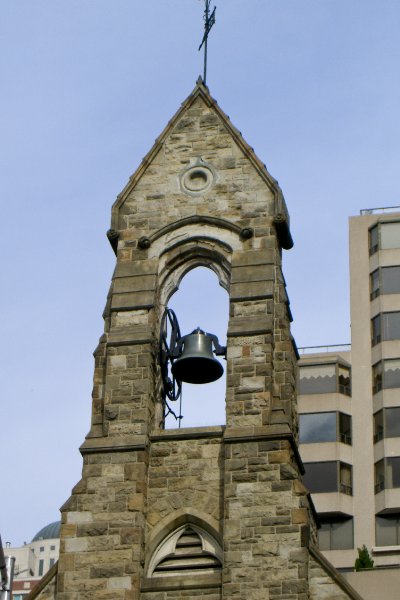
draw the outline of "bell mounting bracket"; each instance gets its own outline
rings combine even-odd
[[[178,321],[175,313],[172,309],[166,308],[162,317],[160,330],[159,353],[159,357],[162,385],[162,399],[164,406],[164,420],[168,414],[172,414],[178,422],[183,418],[179,409],[179,415],[176,414],[169,405],[167,401],[176,401],[181,398],[182,388],[182,382],[175,378],[170,368],[174,359],[179,353],[178,347],[180,339],[182,339]]]

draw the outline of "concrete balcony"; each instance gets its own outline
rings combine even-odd
[[[400,512],[400,488],[388,488],[384,489],[375,495],[375,511],[377,514],[382,513],[396,513]],[[316,509],[319,511],[319,508]]]
[[[353,497],[344,493],[336,492],[331,493],[316,493],[312,494],[312,499],[314,503],[317,513],[333,513],[339,515],[353,516],[354,512],[353,503]]]
[[[353,450],[351,445],[335,442],[327,442],[321,443],[300,444],[299,448],[302,459],[304,463],[315,462],[336,461],[340,461],[349,464],[353,464]]]
[[[400,456],[400,437],[393,437],[389,438],[384,438],[374,444],[374,461],[375,463],[382,459],[386,457],[391,457]]]
[[[352,414],[352,402],[349,396],[335,392],[336,393],[310,394],[306,394],[298,395],[298,410],[300,414],[336,411],[343,412],[347,414]]]

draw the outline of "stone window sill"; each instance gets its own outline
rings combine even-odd
[[[222,577],[221,572],[206,575],[186,574],[171,576],[148,578],[143,579],[141,587],[141,591],[145,592],[152,591],[161,591],[191,589],[214,588],[219,588],[222,584]]]

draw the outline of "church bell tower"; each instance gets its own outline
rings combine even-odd
[[[199,79],[195,88],[163,131],[114,204],[109,239],[116,254],[116,265],[104,313],[105,329],[96,349],[91,428],[81,448],[84,474],[62,509],[61,548],[59,561],[36,597],[63,600],[189,600],[288,600],[360,598],[335,576],[316,548],[316,529],[312,504],[301,481],[302,465],[297,447],[296,370],[296,348],[290,332],[290,312],[281,265],[282,250],[293,246],[283,192]],[[208,427],[167,429],[162,426],[168,383],[159,336],[169,299],[187,272],[199,266],[211,268],[229,294],[229,320],[226,351],[226,425]]]

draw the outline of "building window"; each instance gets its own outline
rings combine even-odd
[[[385,419],[385,433],[384,437],[390,438],[393,437],[400,437],[400,407],[393,407],[384,409]]]
[[[370,274],[370,299],[373,300],[381,294],[400,294],[400,266],[389,266],[377,269]]]
[[[39,565],[38,574],[39,576],[43,576],[44,568],[44,560],[42,559],[39,560]]]
[[[380,282],[379,269],[377,269],[372,273],[370,275],[370,300],[372,300],[379,296],[380,292]]]
[[[382,410],[374,414],[374,443],[378,442],[379,441],[384,438],[384,425],[383,410]]]
[[[379,245],[378,240],[379,242],[379,237],[378,226],[376,225],[370,229],[369,232],[369,254],[371,255],[377,252]]]
[[[375,443],[384,438],[400,437],[400,407],[393,407],[381,410],[374,414],[374,441]]]
[[[342,412],[338,413],[339,417],[339,438],[340,442],[350,445],[352,444],[352,417]]]
[[[371,320],[371,342],[372,346],[377,345],[375,344],[380,343],[381,339],[381,315],[379,314]]]
[[[299,372],[299,394],[316,394],[333,393],[338,392],[350,396],[351,394],[351,389],[350,368],[336,364],[327,364],[325,365],[319,365],[301,366]]]
[[[54,565],[55,561],[55,558],[50,558],[49,563],[49,568],[50,568]]]
[[[372,382],[373,392],[374,394],[378,392],[382,389],[383,385],[383,365],[382,361],[381,361],[372,366]]]
[[[56,547],[55,545],[51,545],[50,547],[50,551],[55,551]]]
[[[388,457],[378,461],[375,465],[375,494],[385,489],[398,488],[400,487],[400,457]]]
[[[400,359],[386,359],[373,365],[373,393],[377,393],[382,389],[400,388]]]
[[[346,519],[340,518],[328,518],[320,517],[320,522],[321,526],[318,531],[319,547],[322,551],[330,550],[352,549],[354,547],[353,524],[353,519],[351,518]]]
[[[381,275],[381,294],[395,294],[400,293],[400,266],[390,266],[388,267],[384,267],[380,269]]]
[[[300,443],[310,443],[333,442],[339,441],[351,445],[352,441],[351,432],[351,416],[342,413],[332,412],[326,412],[322,413],[313,413],[300,415],[299,420]]]
[[[380,223],[369,230],[369,254],[371,255],[378,251],[378,249],[393,249],[400,248],[400,222],[393,222],[389,223]]]
[[[39,550],[41,551],[39,552],[44,552],[45,549],[44,546],[41,546]]]
[[[383,313],[379,314],[371,320],[372,327],[371,328],[371,342],[373,346],[382,341],[387,341],[400,339],[400,311],[394,312]]]
[[[380,248],[384,250],[385,249],[393,249],[400,248],[400,222],[394,222],[390,223],[380,223]]]
[[[351,388],[350,369],[341,365],[338,365],[338,377],[339,389],[339,393],[346,395],[351,396]]]
[[[390,514],[383,516],[376,516],[376,546],[395,546],[400,545],[400,514]]]
[[[391,340],[400,339],[400,312],[388,312],[382,314],[382,340]]]
[[[340,492],[348,495],[352,495],[352,467],[345,463],[334,461],[321,462],[308,463],[304,465],[306,472],[303,479],[304,483],[309,489],[311,493],[323,493]]]

